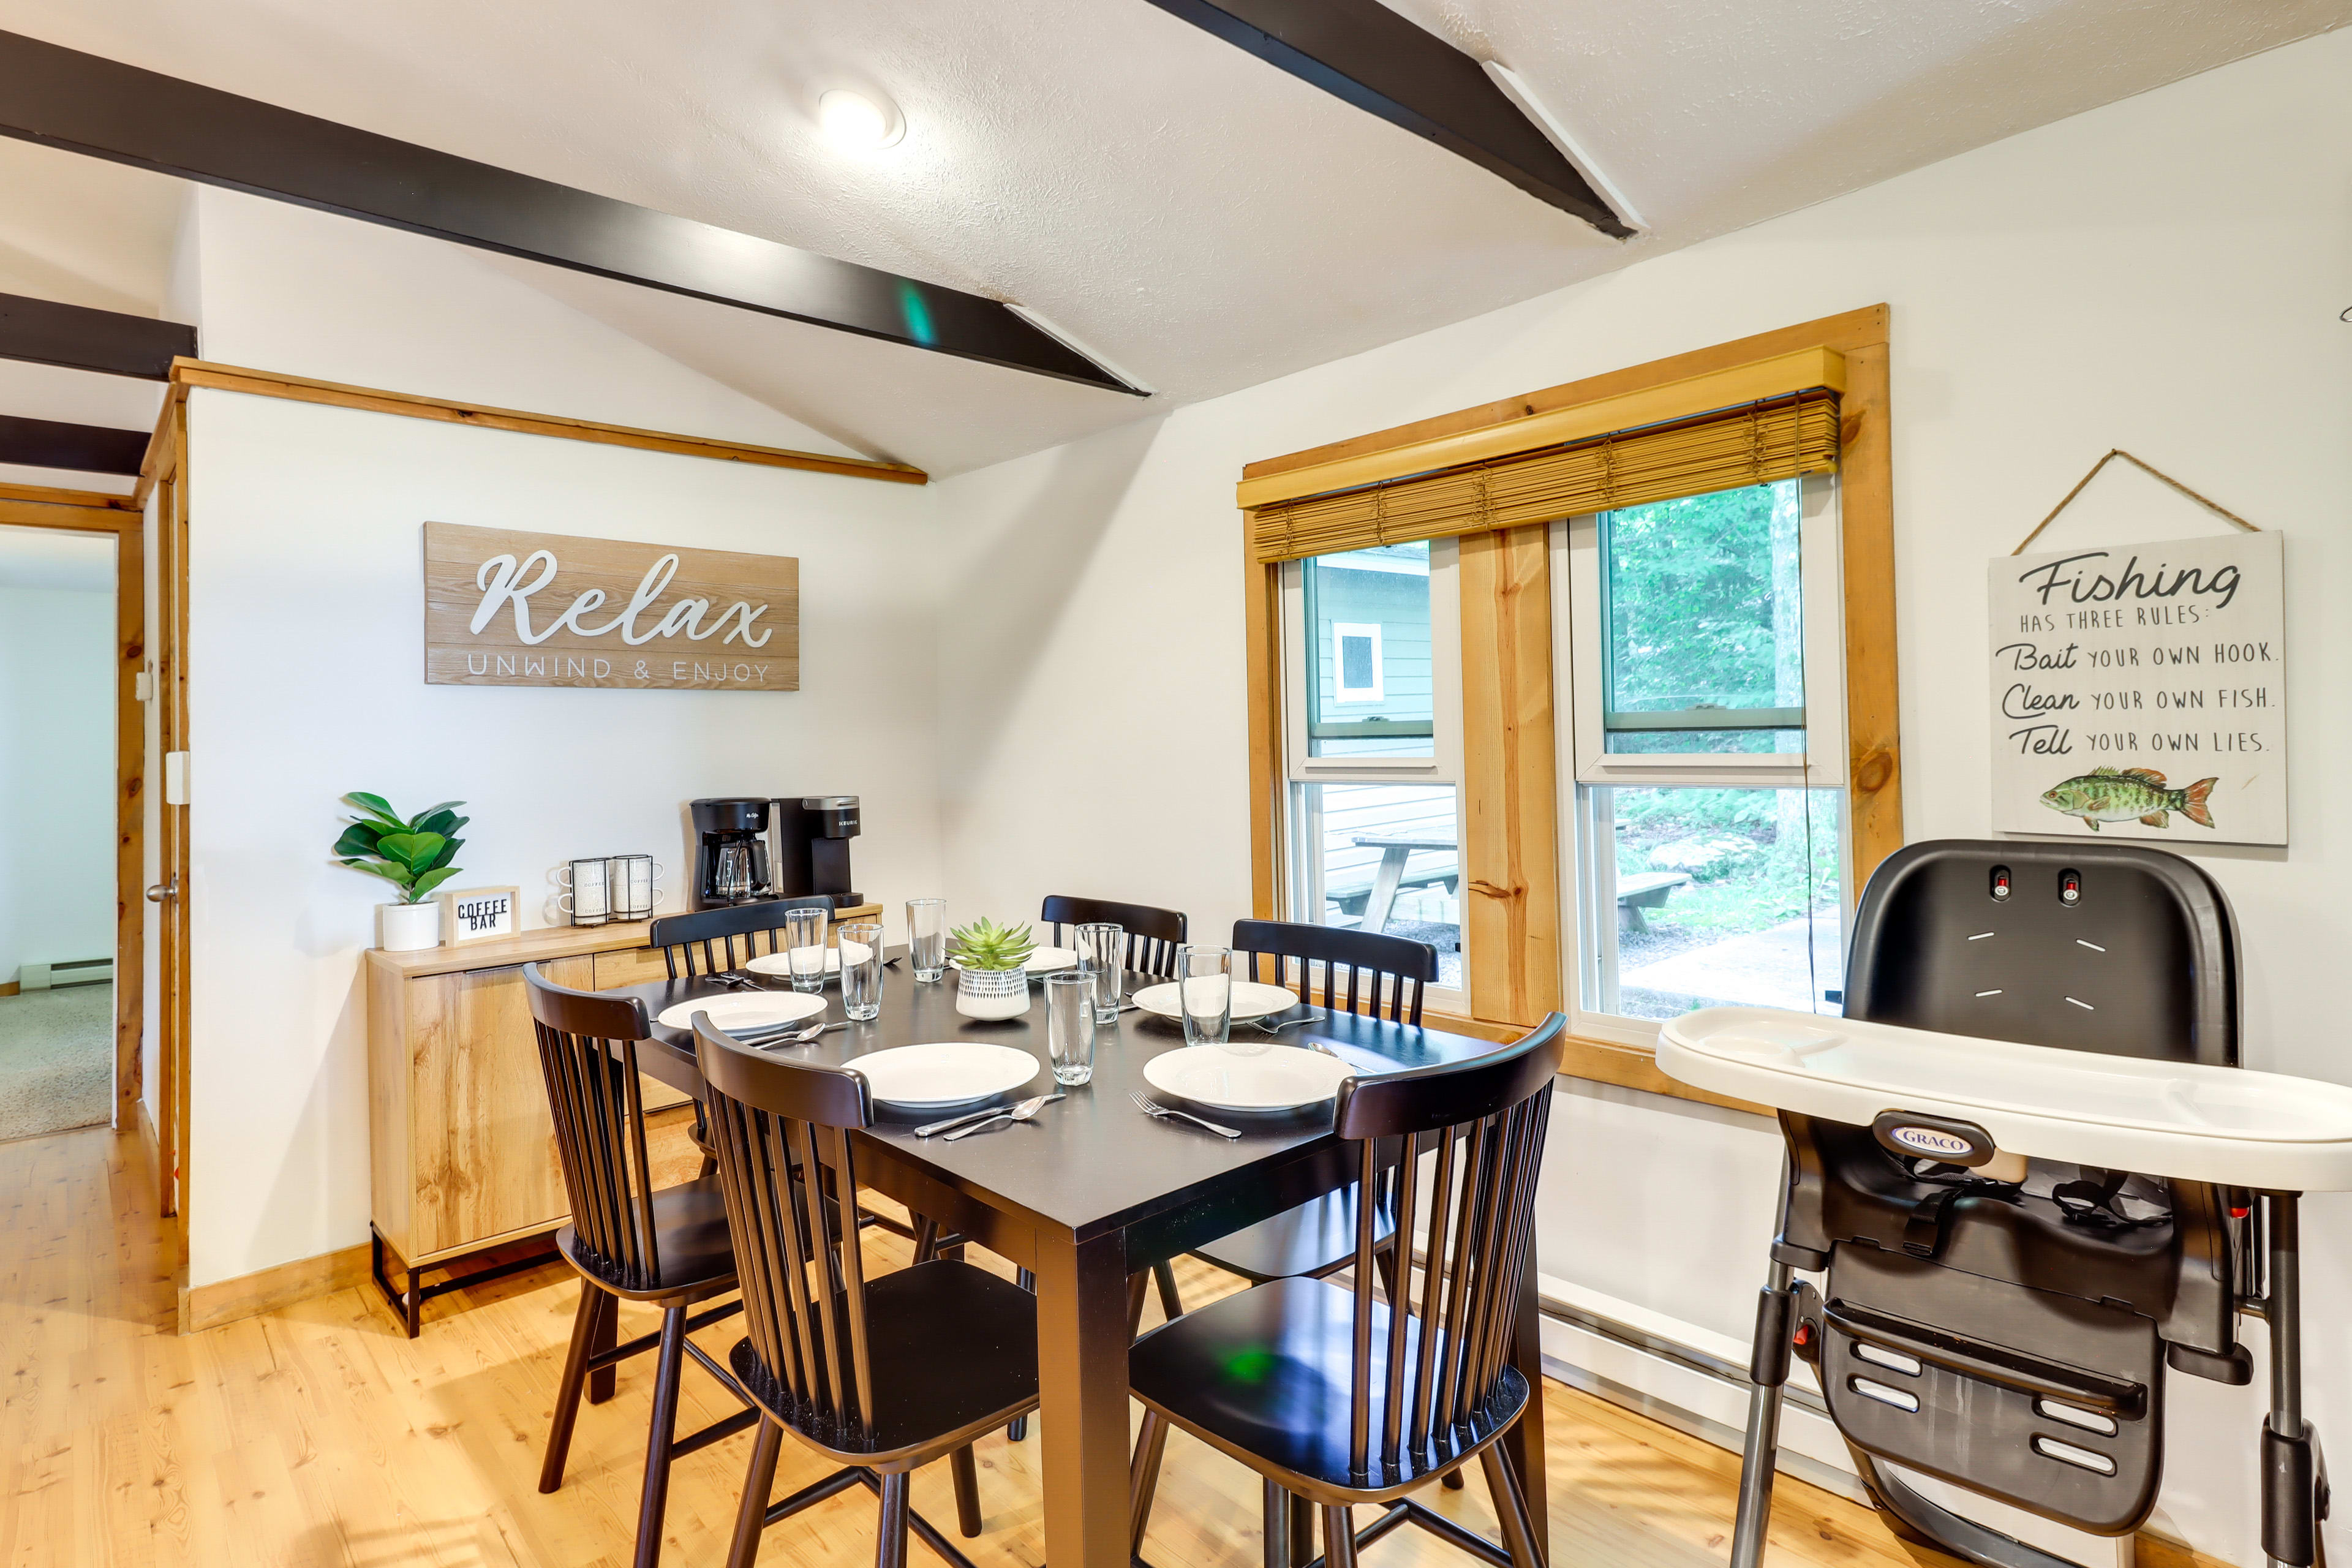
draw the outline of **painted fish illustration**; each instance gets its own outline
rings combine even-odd
[[[2063,780],[2039,796],[2043,805],[2064,815],[2081,817],[2093,831],[2099,831],[2101,822],[2135,821],[2158,829],[2168,826],[2168,812],[2175,811],[2208,829],[2215,826],[2208,806],[2208,796],[2219,779],[2210,776],[2181,789],[2170,789],[2163,773],[2151,769],[2100,767],[2088,773]]]

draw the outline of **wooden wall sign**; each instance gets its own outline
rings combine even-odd
[[[798,690],[798,561],[789,558],[427,522],[424,525],[425,681],[436,684]]]
[[[2282,536],[2263,532],[1995,558],[1990,571],[1994,828],[2068,837],[2134,838],[2187,850],[2213,843],[2286,844],[2286,668]]]

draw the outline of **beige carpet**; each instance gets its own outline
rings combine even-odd
[[[0,997],[0,1142],[105,1122],[110,1117],[113,1068],[111,984],[85,985]]]

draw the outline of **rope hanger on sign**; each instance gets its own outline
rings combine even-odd
[[[2072,503],[2111,460],[2120,457],[2175,490],[2203,506],[2247,531],[2263,531],[2256,525],[2121,448],[2110,449],[2010,553],[2019,555]]]

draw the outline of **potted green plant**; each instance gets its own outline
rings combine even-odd
[[[1024,1014],[1030,1005],[1025,963],[1035,946],[1029,926],[1003,927],[983,918],[950,932],[949,946],[951,960],[958,971],[957,1010],[969,1017],[984,1020],[1006,1019]]]
[[[434,890],[460,872],[453,863],[463,841],[454,835],[470,819],[455,814],[462,801],[443,802],[404,819],[381,795],[354,791],[341,798],[358,813],[346,825],[331,852],[340,863],[383,878],[400,890],[400,898],[378,906],[377,946],[391,952],[436,947],[441,940],[439,904],[427,901]]]

